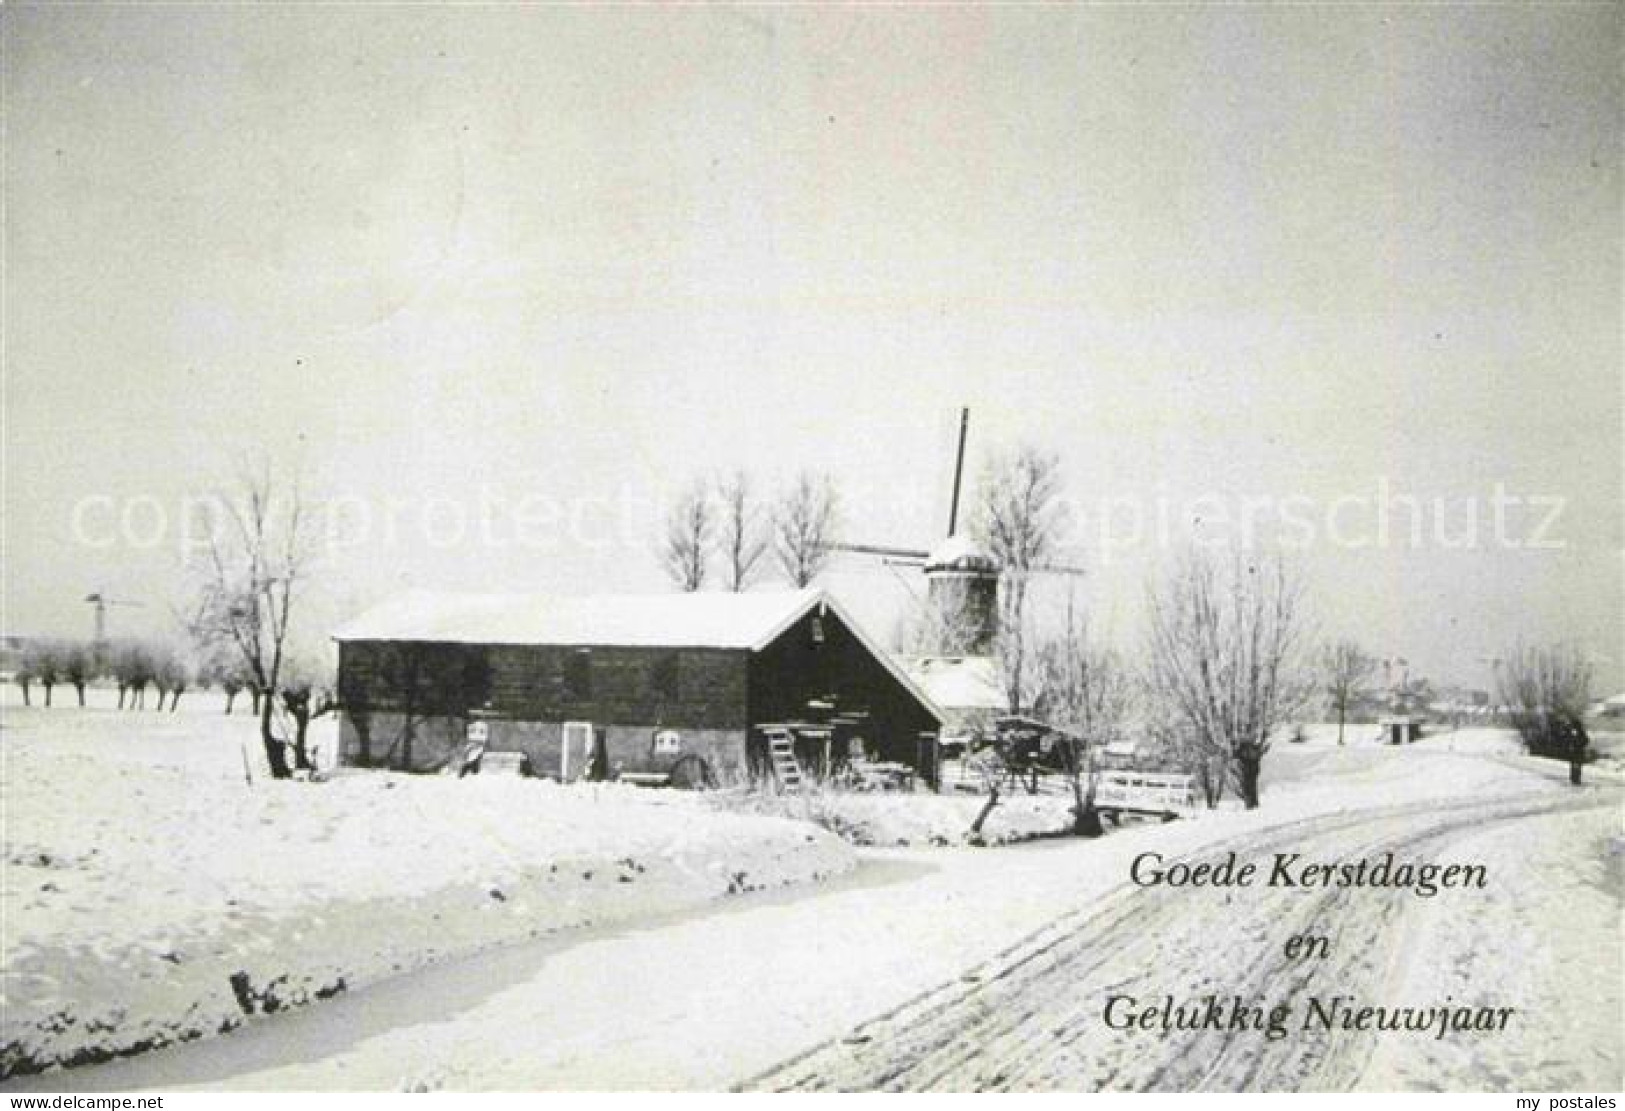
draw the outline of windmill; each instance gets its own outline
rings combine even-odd
[[[976,540],[959,532],[959,512],[969,415],[969,408],[961,408],[946,537],[927,550],[868,544],[831,542],[825,547],[832,551],[880,557],[887,566],[921,567],[927,581],[927,601],[935,613],[955,615],[964,632],[952,647],[952,654],[983,655],[991,654],[997,630],[998,592],[1001,570],[996,556]],[[1045,564],[1030,569],[1037,573],[1082,575],[1082,568],[1057,564]]]

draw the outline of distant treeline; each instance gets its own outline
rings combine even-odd
[[[57,638],[30,639],[21,646],[12,678],[22,693],[24,704],[33,707],[37,690],[41,707],[52,707],[57,686],[72,688],[79,706],[84,707],[88,685],[104,680],[116,685],[119,709],[174,711],[188,688],[220,689],[226,696],[226,712],[231,714],[238,694],[247,692],[257,713],[261,692],[248,680],[244,669],[227,655],[201,656],[189,644],[162,639],[120,639],[103,642]]]

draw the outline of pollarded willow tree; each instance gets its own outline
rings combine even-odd
[[[214,647],[239,662],[253,689],[261,693],[257,704],[261,742],[273,778],[289,778],[294,770],[287,756],[292,745],[278,731],[276,695],[282,688],[297,608],[302,604],[317,554],[315,520],[308,511],[297,480],[278,481],[268,463],[245,469],[236,487],[219,498],[223,518],[211,529],[207,562],[192,628],[205,646]]]
[[[1583,651],[1572,645],[1525,646],[1520,644],[1498,662],[1498,696],[1525,746],[1532,754],[1565,760],[1569,763],[1571,784],[1580,785],[1590,741],[1583,721],[1590,705],[1592,668]]]
[[[1226,564],[1199,550],[1184,557],[1150,596],[1151,682],[1178,729],[1191,739],[1199,754],[1222,762],[1247,809],[1258,807],[1260,771],[1276,728],[1301,705],[1306,689],[1301,677],[1303,629],[1301,610],[1302,590],[1280,561],[1236,559]]]

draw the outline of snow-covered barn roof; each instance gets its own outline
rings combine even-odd
[[[905,667],[911,677],[937,705],[950,709],[1004,712],[1009,702],[1000,684],[997,662],[994,658],[982,656],[920,657],[906,660]]]
[[[819,589],[801,591],[716,592],[568,597],[520,594],[439,593],[415,589],[391,598],[337,629],[332,636],[338,641],[419,641],[449,643],[655,647],[703,647],[760,649],[814,605],[827,599]]]

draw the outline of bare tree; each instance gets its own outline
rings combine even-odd
[[[1302,632],[1298,615],[1301,591],[1278,561],[1264,566],[1237,560],[1222,574],[1211,559],[1193,552],[1152,595],[1149,611],[1153,689],[1168,702],[1176,726],[1185,729],[1201,749],[1221,758],[1246,808],[1258,807],[1260,770],[1274,731],[1305,695],[1296,673]]]
[[[1590,741],[1583,721],[1591,700],[1592,669],[1584,654],[1573,645],[1518,646],[1503,658],[1498,669],[1499,699],[1508,709],[1512,724],[1530,753],[1565,760],[1569,763],[1571,784],[1580,785]]]
[[[290,737],[295,769],[310,772],[317,770],[316,759],[309,742],[309,728],[312,722],[339,710],[336,669],[331,658],[324,654],[309,651],[290,654],[285,667],[280,693],[280,713],[284,719],[284,733]]]
[[[1337,717],[1338,729],[1338,744],[1343,746],[1345,726],[1350,708],[1369,690],[1371,681],[1378,665],[1376,660],[1364,652],[1356,642],[1344,639],[1325,646],[1321,652],[1320,667],[1322,686]]]
[[[206,688],[218,687],[224,696],[224,713],[229,716],[233,713],[236,697],[250,685],[251,680],[234,645],[208,639],[207,631],[194,628],[193,633],[201,659],[198,669],[199,686]]]
[[[164,695],[169,694],[169,711],[173,712],[178,709],[179,699],[194,679],[194,666],[186,648],[178,644],[166,643],[155,646],[154,683],[158,691],[158,710],[164,710]]]
[[[703,483],[695,482],[679,498],[669,513],[661,551],[662,560],[669,576],[681,591],[693,592],[701,589],[706,579],[708,556],[715,524],[707,490]]]
[[[111,669],[118,688],[120,709],[145,709],[147,688],[153,684],[157,674],[158,660],[153,646],[143,641],[135,640],[122,640],[114,643],[111,652]]]
[[[1034,684],[1036,659],[1032,649],[1027,610],[1028,590],[1033,573],[1053,557],[1065,521],[1060,504],[1061,484],[1058,456],[1026,444],[1013,452],[993,457],[984,468],[974,529],[999,565],[999,622],[995,645],[1012,713],[1022,713]]]
[[[897,624],[894,639],[897,650],[904,654],[922,656],[965,656],[983,633],[981,623],[962,597],[953,594],[933,595],[928,593],[912,600],[902,613]]]
[[[64,655],[62,644],[56,640],[41,639],[28,642],[24,650],[23,673],[38,682],[44,693],[44,707],[52,707],[54,686],[64,679],[63,671]]]
[[[207,570],[193,627],[199,629],[209,643],[221,644],[240,661],[259,697],[257,701],[261,741],[271,773],[276,778],[289,778],[292,772],[287,756],[288,742],[276,732],[275,695],[281,686],[293,618],[312,567],[315,552],[312,527],[297,481],[278,481],[267,464],[244,473],[235,490],[219,500],[227,512],[224,527],[212,531]]]
[[[755,500],[754,491],[748,475],[742,468],[718,481],[717,487],[720,515],[717,544],[725,572],[725,584],[728,590],[738,592],[747,589],[768,547],[760,509]]]
[[[1030,713],[1041,696],[1045,678],[1042,668],[1037,635],[1033,622],[1023,603],[1002,612],[992,644],[1000,687],[1010,714],[1021,715]]]
[[[1210,746],[1166,700],[1148,696],[1144,728],[1151,750],[1155,752],[1159,763],[1166,760],[1191,776],[1208,809],[1214,809],[1222,799],[1230,779],[1229,762],[1226,755]]]
[[[83,708],[86,703],[86,686],[96,675],[98,668],[97,653],[94,645],[83,641],[69,641],[62,645],[61,677],[75,689],[79,708]]]
[[[13,674],[13,681],[20,689],[25,707],[31,706],[31,691],[32,685],[37,678],[34,671],[34,663],[26,646],[21,652]]]
[[[802,471],[777,503],[773,526],[775,554],[785,575],[796,588],[805,588],[818,577],[829,558],[828,545],[833,542],[839,521],[839,504],[833,481],[828,477]]]
[[[1133,702],[1133,681],[1117,653],[1095,642],[1088,624],[1069,598],[1065,625],[1060,635],[1039,645],[1039,669],[1044,679],[1036,703],[1037,715],[1075,737],[1065,752],[1065,770],[1072,784],[1076,832],[1092,836],[1099,835],[1102,827],[1094,806],[1096,753],[1119,738]]]

